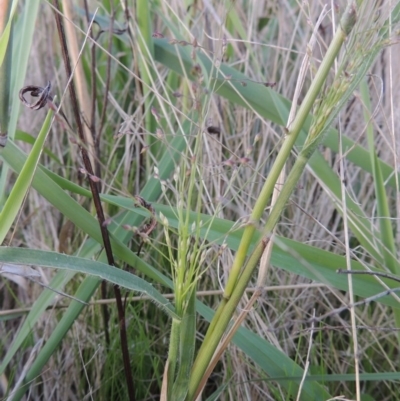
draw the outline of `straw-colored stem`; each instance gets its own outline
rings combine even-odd
[[[84,125],[84,132],[89,154],[90,160],[93,166],[95,165],[95,155],[94,138],[93,138],[89,128],[92,122],[90,120],[92,112],[91,107],[90,93],[87,84],[87,80],[85,76],[82,63],[79,59],[79,53],[78,40],[75,28],[71,21],[75,21],[72,5],[70,0],[62,0],[63,10],[66,17],[66,21],[65,28],[72,65],[76,66],[74,74],[74,82],[76,86],[79,103],[84,119],[89,123]]]

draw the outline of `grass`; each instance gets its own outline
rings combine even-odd
[[[85,10],[78,7],[67,37],[79,45],[70,53],[83,64],[76,71],[76,84],[91,94],[87,97],[77,92],[85,134],[78,137],[73,116],[74,101],[64,95],[67,82],[54,21],[53,3],[33,1],[15,12],[11,76],[9,141],[0,154],[3,161],[0,180],[2,205],[0,262],[11,272],[15,265],[36,266],[40,279],[25,270],[14,275],[2,274],[1,354],[2,398],[21,400],[28,390],[32,399],[147,399],[194,400],[201,391],[203,399],[327,400],[340,395],[357,400],[398,399],[398,300],[393,279],[369,275],[337,274],[337,268],[398,274],[397,193],[395,122],[397,82],[391,77],[400,4],[393,4],[393,13],[371,1],[355,1],[349,9],[328,10],[315,3],[206,2],[201,6],[160,1],[137,5],[129,2],[88,2],[88,16],[95,21],[91,35],[97,42],[93,49]],[[27,137],[48,132],[43,111],[20,110],[17,93],[23,85],[42,85],[50,79],[73,130],[54,118],[45,144],[35,141],[36,153]],[[116,268],[103,251],[104,236],[92,205],[95,177],[100,178],[101,198]],[[114,298],[112,282],[120,287],[125,308],[127,350],[121,352],[120,326],[114,303],[106,298]],[[88,150],[96,176],[88,180],[88,166],[83,167],[78,144]],[[134,390],[129,390],[121,353],[130,357]],[[95,133],[93,142],[83,137]]]

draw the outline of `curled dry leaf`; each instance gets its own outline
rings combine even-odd
[[[22,103],[29,108],[33,110],[38,110],[42,108],[46,105],[48,101],[53,101],[51,94],[50,96],[51,84],[50,80],[45,87],[42,87],[31,85],[26,86],[21,89],[19,93],[19,97]],[[29,93],[31,97],[38,98],[38,100],[34,102],[30,102],[26,100],[25,95],[27,93]]]
[[[38,110],[42,108],[47,105],[56,113],[59,113],[64,120],[68,126],[72,131],[72,128],[67,118],[63,112],[58,107],[54,102],[53,104],[53,98],[50,93],[51,89],[51,83],[49,80],[45,87],[41,87],[33,85],[29,85],[22,88],[19,93],[19,97],[22,103],[27,107],[33,110]],[[34,98],[39,98],[33,102],[28,101],[25,96],[27,93]],[[62,119],[58,120],[63,123]],[[56,114],[57,119],[59,114]],[[63,125],[64,129],[65,127],[64,123]]]

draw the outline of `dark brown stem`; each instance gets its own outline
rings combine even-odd
[[[127,384],[129,399],[131,401],[135,401],[135,392],[130,363],[129,358],[124,310],[122,301],[120,288],[114,284],[114,290],[117,306],[119,320],[120,336],[125,375]],[[92,179],[89,179],[89,184],[91,189],[102,236],[103,242],[109,265],[115,266],[110,239],[107,227],[104,223],[105,219],[99,195],[98,186]],[[75,88],[73,81],[72,79],[69,86],[73,112],[78,130],[79,137],[83,146],[79,145],[85,168],[89,176],[94,175],[92,166],[87,151],[84,146],[86,142],[83,131],[83,129]],[[54,7],[57,11],[55,15],[56,22],[61,44],[62,53],[64,61],[67,77],[72,76],[72,70],[66,40],[63,23],[60,14],[59,0],[53,0]]]
[[[96,108],[97,86],[96,87],[97,82],[95,78],[96,70],[96,47],[93,41],[93,31],[92,26],[90,23],[89,11],[88,7],[87,0],[84,0],[84,6],[86,14],[86,17],[89,28],[89,36],[92,40],[91,47],[91,77],[92,97],[91,114],[89,123],[89,127],[94,143],[95,159],[95,175],[99,178],[98,185],[99,192],[101,189],[101,180],[100,157],[100,143],[98,135],[96,132],[96,125],[95,116]],[[109,326],[109,314],[108,307],[102,307],[106,345],[110,345]],[[101,286],[101,294],[103,299],[107,298],[107,285],[106,281],[102,281]]]

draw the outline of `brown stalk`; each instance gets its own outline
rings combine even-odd
[[[129,358],[129,352],[127,342],[127,337],[124,311],[120,288],[116,285],[113,286],[116,300],[119,322],[121,346],[129,399],[131,401],[135,401],[135,392],[130,363]],[[110,239],[104,215],[99,195],[99,191],[98,184],[91,179],[88,179],[93,198],[102,236],[103,242],[109,265],[115,266]],[[63,57],[67,76],[70,77],[72,72],[68,49],[64,29],[63,22],[60,13],[59,0],[53,0],[53,4],[56,10],[55,17],[60,40]],[[73,81],[70,82],[69,89],[71,99],[73,112],[78,130],[79,137],[82,144],[86,144],[75,88]],[[79,145],[85,168],[90,177],[94,175],[93,169],[89,157],[88,153],[84,146]]]
[[[97,84],[96,77],[96,47],[94,41],[92,25],[90,21],[88,6],[87,1],[84,0],[84,4],[87,22],[89,25],[89,36],[92,40],[91,47],[91,85],[92,91],[91,108],[90,119],[88,123],[90,132],[94,143],[94,151],[95,153],[93,159],[95,164],[94,171],[95,169],[95,174],[99,179],[97,184],[100,192],[101,190],[101,178],[99,137],[96,133],[96,120],[95,122],[96,110]],[[107,305],[103,305],[102,308],[106,344],[110,345],[109,326],[109,313]],[[103,299],[107,298],[107,283],[103,280],[101,284],[101,294]]]

